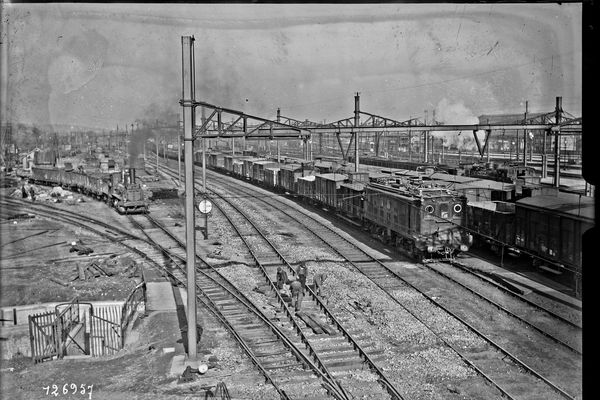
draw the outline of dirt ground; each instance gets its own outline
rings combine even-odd
[[[140,262],[137,256],[125,253],[122,247],[116,246],[105,239],[79,228],[37,216],[33,218],[8,221],[3,220],[0,227],[0,306],[14,306],[47,302],[68,301],[78,296],[81,300],[124,300],[141,278],[133,276],[131,265]],[[78,266],[84,267],[95,260],[110,276],[103,275],[83,280],[78,279]],[[81,255],[70,251],[74,241],[93,250],[89,255]],[[73,207],[79,208],[83,211],[92,208],[102,209],[87,202]]]

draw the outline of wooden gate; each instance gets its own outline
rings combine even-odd
[[[32,356],[32,360],[36,363],[41,362],[47,359],[57,357],[59,356],[59,340],[55,323],[56,315],[53,311],[35,314],[28,317]]]
[[[119,351],[122,347],[122,336],[120,307],[108,307],[106,308],[97,308],[90,312],[90,348],[92,356],[98,356],[111,355]]]
[[[67,348],[73,344],[84,354],[89,355],[89,349],[85,335],[85,314],[88,309],[91,314],[93,311],[93,307],[91,303],[80,303],[78,299],[75,299],[70,302],[60,304],[55,307],[56,321],[56,329],[58,340],[58,350],[60,359],[67,354]]]

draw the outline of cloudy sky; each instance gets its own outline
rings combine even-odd
[[[9,107],[2,110],[2,118],[24,123],[67,124],[110,128],[150,117],[148,109],[179,111],[178,100],[181,96],[181,35],[195,35],[197,99],[271,119],[279,106],[283,115],[304,120],[331,121],[352,116],[355,92],[361,92],[361,110],[400,120],[423,115],[425,110],[435,110],[448,124],[486,113],[522,113],[528,99],[530,112],[553,110],[556,96],[563,96],[563,109],[575,115],[581,115],[581,4],[327,4],[265,5],[168,4],[5,4],[2,37],[2,102]],[[461,110],[460,120],[452,120],[451,110]]]

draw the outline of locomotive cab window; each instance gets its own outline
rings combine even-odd
[[[448,203],[440,203],[439,208],[439,212],[440,212],[439,216],[442,218],[448,218],[449,216],[449,207]]]

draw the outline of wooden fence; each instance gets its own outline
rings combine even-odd
[[[41,362],[45,360],[54,358],[59,356],[59,348],[58,337],[56,330],[56,314],[51,311],[48,312],[35,314],[28,316],[31,347],[32,353],[32,359],[34,363]]]
[[[145,285],[142,281],[130,294],[122,306],[95,307],[90,303],[81,303],[77,298],[70,302],[57,305],[53,311],[29,315],[29,327],[32,356],[32,360],[36,363],[49,359],[63,358],[74,345],[84,354],[94,356],[112,355],[123,348],[127,328],[145,301]]]
[[[102,356],[114,354],[119,351],[122,347],[121,312],[121,308],[117,306],[105,307],[93,309],[89,314],[90,322],[90,351],[92,356]]]

